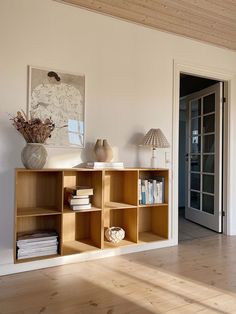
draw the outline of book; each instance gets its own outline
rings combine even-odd
[[[161,183],[160,185],[160,189],[159,187],[161,195],[160,198],[160,203],[164,203],[165,201],[165,178],[161,176],[157,176],[156,178],[155,176],[156,181],[160,183]]]
[[[69,204],[72,205],[84,205],[89,204],[90,200],[89,201],[89,196],[88,196],[81,198],[74,198],[71,196],[69,196],[68,199]]]
[[[123,169],[124,167],[124,163],[122,162],[88,162],[86,166],[87,168],[94,169]]]
[[[92,205],[91,207],[91,203],[83,205],[71,205],[71,209],[75,211],[84,210],[91,209]]]
[[[164,177],[163,177],[157,176],[159,177],[155,177],[155,179],[138,179],[142,182],[138,182],[139,203],[144,205],[149,204],[157,204],[164,203],[165,197],[164,181],[165,181]]]
[[[93,195],[93,188],[86,186],[74,186],[72,187],[66,187],[66,190],[67,192],[72,194],[73,195],[80,196],[84,196]]]

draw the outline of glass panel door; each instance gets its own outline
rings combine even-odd
[[[222,116],[221,112],[222,82],[189,96],[188,106],[187,137],[187,156],[189,157],[187,161],[188,185],[188,194],[185,214],[186,218],[220,232],[221,230],[221,159],[222,149],[221,144]]]

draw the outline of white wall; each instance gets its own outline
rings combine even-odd
[[[171,144],[172,128],[172,114],[173,60],[180,59],[190,63],[220,68],[230,71],[236,67],[236,53],[187,39],[153,30],[73,7],[61,4],[51,0],[0,0],[0,169],[0,264],[7,264],[14,270],[12,253],[13,239],[14,167],[21,167],[20,155],[24,142],[10,124],[7,113],[13,114],[21,108],[26,109],[27,85],[27,64],[58,69],[71,72],[84,73],[86,77],[86,140],[88,145],[95,142],[96,138],[107,138],[110,143],[118,149],[119,160],[123,160],[127,166],[140,165],[148,165],[150,151],[138,149],[136,144],[141,135],[153,127],[161,128]],[[48,167],[71,167],[87,159],[85,151],[74,150],[50,149]],[[164,153],[160,151],[160,165],[164,166]],[[231,153],[235,155],[236,150],[233,146]],[[236,117],[235,108],[231,114]],[[235,126],[231,131],[236,134]],[[235,166],[231,171],[236,172]]]

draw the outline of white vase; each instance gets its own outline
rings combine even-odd
[[[105,234],[105,238],[106,236],[107,240],[113,243],[117,243],[124,239],[125,235],[125,231],[120,227],[111,227],[107,229],[106,228]]]
[[[47,160],[47,152],[43,144],[39,143],[27,143],[25,147],[23,149],[21,153],[21,159],[24,166],[28,169],[42,169],[44,166]]]

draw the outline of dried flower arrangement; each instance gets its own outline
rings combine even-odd
[[[20,132],[28,144],[29,143],[45,143],[46,139],[51,137],[51,132],[55,129],[55,125],[51,119],[51,118],[46,119],[44,122],[40,119],[38,118],[34,118],[28,119],[26,115],[22,109],[22,113],[18,111],[16,116],[11,118],[13,122],[13,126]]]

